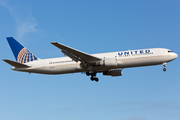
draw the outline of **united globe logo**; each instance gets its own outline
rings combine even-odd
[[[35,56],[25,48],[23,48],[19,53],[17,58],[17,62],[22,63],[26,63],[32,61],[37,60],[39,59]]]

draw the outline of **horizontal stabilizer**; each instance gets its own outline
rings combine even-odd
[[[15,67],[20,68],[25,68],[32,67],[18,62],[17,62],[6,59],[4,59],[2,60],[9,64]]]

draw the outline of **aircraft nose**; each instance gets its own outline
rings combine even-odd
[[[174,53],[172,55],[173,59],[176,59],[178,56],[178,54]]]
[[[178,56],[179,55],[175,53],[175,57],[177,58]]]
[[[178,53],[177,55],[174,51],[173,53],[170,53],[170,57],[172,61],[173,60],[177,58],[178,57]]]

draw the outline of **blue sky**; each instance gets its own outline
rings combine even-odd
[[[111,52],[131,49],[152,48],[160,47],[161,48],[168,48],[180,55],[180,22],[180,4],[179,0],[167,1],[169,0],[127,0],[63,0],[57,0],[51,1],[45,0],[41,1],[23,0],[0,0],[0,38],[1,42],[0,47],[0,53],[1,59],[8,59],[15,60],[5,37],[12,36],[17,39],[40,59],[47,58],[60,57],[64,56],[59,49],[50,44],[50,42],[56,41],[72,47],[90,54],[95,53]],[[75,74],[57,75],[49,75],[31,74],[12,71],[11,66],[0,60],[1,67],[0,72],[0,120],[92,120],[180,120],[180,76],[180,64],[179,57],[167,65],[167,71],[163,72],[163,65],[135,68],[123,69],[123,76],[119,77],[109,77],[98,74],[100,81],[97,83],[90,80],[86,75],[79,73]]]

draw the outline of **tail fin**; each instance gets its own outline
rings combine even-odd
[[[17,62],[21,63],[25,63],[36,60],[39,60],[39,58],[38,58],[29,51],[22,45],[16,40],[12,37],[7,37],[7,40],[15,57]]]

